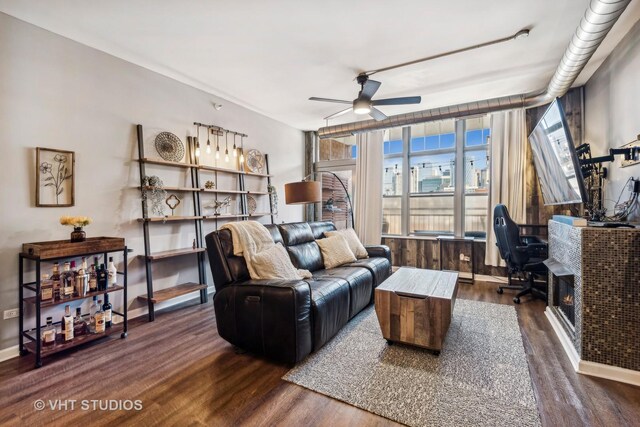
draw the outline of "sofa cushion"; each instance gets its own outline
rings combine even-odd
[[[347,281],[349,285],[350,300],[349,309],[349,320],[357,314],[370,303],[373,286],[373,277],[371,272],[367,269],[363,267],[339,267],[327,270],[320,270],[313,273],[314,279],[321,280],[334,280],[339,278]]]
[[[313,234],[315,241],[324,237],[324,233],[334,231],[336,230],[336,228],[332,221],[317,221],[315,222],[310,222],[309,224]]]
[[[321,251],[325,269],[331,269],[357,260],[355,256],[351,250],[347,241],[342,235],[336,235],[334,236],[325,238],[317,241]]]
[[[298,223],[280,224],[278,227],[282,236],[285,246],[291,246],[311,242],[315,240],[309,223],[303,222]]]
[[[312,272],[323,268],[324,266],[321,254],[320,249],[315,241],[310,225],[307,223],[291,223],[278,225],[285,246],[291,258],[293,264],[296,268],[301,269],[308,270]]]
[[[265,226],[270,233],[275,243],[282,243],[284,246],[284,242],[278,226],[274,224],[265,224]]]
[[[374,279],[373,288],[377,287],[389,277],[391,273],[391,263],[385,258],[377,257],[375,258],[371,258],[359,260],[345,265],[342,267],[363,267],[367,269],[372,273]]]
[[[349,302],[350,296],[349,285],[345,280],[338,278],[333,279],[321,280],[310,279],[306,280],[311,290],[312,328],[313,340],[313,351],[316,351],[332,338],[349,320]]]

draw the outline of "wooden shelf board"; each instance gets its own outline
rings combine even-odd
[[[167,161],[163,160],[155,159],[144,158],[139,160],[140,161],[147,164],[153,164],[157,165],[177,167],[188,168],[197,168],[200,166],[199,165],[187,163]]]
[[[152,261],[191,254],[203,252],[207,249],[204,248],[184,248],[180,249],[155,252],[146,257],[147,259]],[[145,255],[139,255],[139,257],[145,257]]]
[[[119,291],[124,289],[124,286],[115,285],[110,287],[103,291],[89,292],[83,297],[73,297],[65,299],[58,300],[52,301],[46,301],[41,302],[41,308],[53,306],[62,304],[66,304],[71,301],[85,299],[90,298],[94,296],[99,296],[108,293]],[[36,296],[26,297],[25,296],[24,301],[28,303],[35,304],[36,302]]]
[[[150,300],[154,303],[162,302],[171,299],[207,288],[207,285],[197,283],[190,282],[181,284],[171,287],[155,291],[153,296]],[[136,298],[144,301],[148,301],[149,299],[147,295],[141,295]]]
[[[236,190],[227,190],[209,189],[204,189],[203,192],[207,193],[211,193],[230,194],[246,194],[247,192],[248,191]]]
[[[216,167],[203,165],[199,165],[199,169],[207,171],[220,172],[224,173],[239,174],[244,174],[244,172],[242,171],[233,169]]]
[[[252,176],[267,178],[267,177],[271,177],[274,175],[269,174],[265,174],[249,172],[245,172],[245,175]]]
[[[203,216],[167,216],[165,217],[158,217],[142,218],[138,218],[138,222],[158,222],[181,221],[203,219]]]
[[[247,217],[250,215],[246,214],[222,214],[224,215],[219,215],[215,216],[213,215],[204,217],[203,219],[206,220],[224,219],[235,218]]]
[[[115,334],[123,332],[123,324],[115,324],[111,327],[106,329],[104,333],[82,335],[73,339],[70,343],[66,343],[57,341],[55,346],[49,347],[41,346],[41,357],[44,357],[90,342]],[[36,345],[35,341],[31,341],[24,344],[25,348],[30,352],[35,354],[36,350]],[[37,334],[38,338],[41,334]]]
[[[267,212],[265,213],[254,213],[248,216],[251,217],[256,217],[271,216],[272,214]]]
[[[190,187],[164,187],[164,190],[168,191],[183,192],[198,192],[202,191],[202,189]],[[150,190],[153,188],[152,187],[147,187],[138,187],[141,189],[145,189]]]
[[[264,191],[248,191],[248,194],[251,195],[268,195],[271,193]]]

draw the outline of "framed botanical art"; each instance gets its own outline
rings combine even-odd
[[[75,157],[74,152],[70,151],[52,149],[36,147],[36,207],[65,207],[74,206],[75,174],[74,166],[75,162]]]

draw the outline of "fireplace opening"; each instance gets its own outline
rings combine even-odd
[[[575,300],[574,277],[573,275],[563,276],[559,276],[553,275],[554,295],[554,305],[563,316],[565,321],[571,329],[575,329]]]

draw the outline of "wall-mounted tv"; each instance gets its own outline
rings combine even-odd
[[[529,140],[532,150],[536,169],[545,205],[552,205],[578,203],[586,202],[587,198],[585,186],[578,159],[562,106],[557,98],[550,105],[530,135]]]

